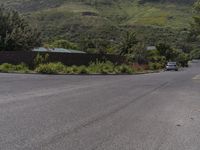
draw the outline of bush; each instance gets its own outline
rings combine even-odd
[[[65,74],[73,74],[74,73],[72,69],[72,67],[66,67],[64,71]]]
[[[22,72],[26,73],[30,71],[27,65],[23,63],[22,63],[18,65],[17,65],[13,68],[15,68],[15,71]]]
[[[18,65],[14,65],[6,63],[2,64],[0,66],[0,72],[22,72],[26,73],[29,72],[29,68],[26,66],[28,65],[26,65],[23,63],[22,63]]]
[[[3,72],[9,72],[14,71],[14,66],[10,64],[6,63],[5,63],[1,65],[0,66],[0,71]]]
[[[55,74],[64,73],[65,71],[65,66],[61,63],[50,63],[46,64],[41,64],[34,70],[39,73],[50,74]]]
[[[160,55],[158,50],[150,50],[152,51],[148,51],[147,58],[149,62],[155,63],[159,63],[163,65],[163,67],[166,62],[166,58],[167,57],[163,56]]]
[[[152,70],[158,70],[163,68],[163,65],[159,63],[149,63],[149,69]]]
[[[88,67],[90,73],[96,73],[109,74],[114,73],[114,66],[115,68],[114,64],[108,61],[104,62],[100,62],[96,61],[95,63],[91,63]]]
[[[135,71],[139,72],[143,72],[146,68],[149,68],[145,65],[140,65],[136,63],[137,64],[134,64],[132,65]]]
[[[36,68],[38,65],[48,63],[49,58],[49,54],[46,54],[43,56],[38,53],[34,60],[34,64]]]
[[[77,74],[79,71],[79,67],[74,65],[74,66],[71,67],[72,69],[73,74]]]
[[[78,70],[79,70],[79,74],[89,74],[90,73],[87,67],[85,66],[80,66]]]
[[[109,62],[106,63],[101,65],[100,69],[100,73],[105,74],[110,74],[114,73],[114,65],[111,63],[107,63]]]
[[[108,61],[106,62],[100,62],[96,61],[98,62],[92,63],[88,66],[66,66],[63,64],[59,62],[57,63],[52,63],[42,64],[38,65],[35,69],[35,72],[39,73],[48,74],[132,74],[136,71],[142,71],[144,70],[141,66],[140,69],[136,68],[134,68],[134,66],[124,64],[120,65],[115,65],[112,63]],[[1,65],[0,66],[0,72],[28,72],[30,71],[28,67],[23,63],[22,63],[18,65],[14,65],[6,63]]]
[[[52,63],[40,64],[35,68],[35,72],[39,73],[48,74],[117,74],[123,73],[130,74],[134,73],[134,67],[128,65],[122,64],[124,65],[115,65],[112,63],[108,61],[106,62],[100,62],[96,61],[98,62],[92,63],[88,66],[66,66],[63,64],[59,62],[57,63]],[[29,70],[29,69],[24,63],[17,65],[13,65],[5,63],[5,64],[0,65],[0,71],[3,72],[15,72],[13,71],[22,72],[28,72]],[[38,54],[38,58],[40,57]],[[40,58],[39,60],[41,60]]]
[[[200,49],[196,49],[192,51],[191,50],[190,57],[192,59],[200,59]]]
[[[133,74],[134,73],[134,69],[131,67],[127,65],[123,64],[124,65],[117,66],[115,70],[116,73],[120,73]]]
[[[182,67],[188,67],[189,56],[188,55],[184,53],[180,53],[178,56],[177,60]]]
[[[70,67],[66,67],[65,69],[65,73],[68,74],[89,74],[90,73],[87,67],[85,66],[72,66]]]
[[[122,73],[129,74],[133,74],[134,72],[134,68],[128,65],[123,64],[121,65],[115,65],[111,62],[108,61],[104,62],[98,62],[98,61],[95,63],[91,63],[88,68],[89,72],[92,73],[110,74],[118,74]]]

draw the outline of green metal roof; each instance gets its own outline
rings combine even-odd
[[[50,52],[65,53],[84,53],[86,52],[75,50],[70,49],[58,48],[48,48],[41,47],[37,48],[34,48],[33,51],[38,52]]]

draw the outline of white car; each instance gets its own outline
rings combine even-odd
[[[166,71],[175,70],[173,71],[178,71],[178,67],[176,62],[168,62],[165,68]]]
[[[196,63],[200,62],[198,59],[194,59],[193,58],[192,63]]]

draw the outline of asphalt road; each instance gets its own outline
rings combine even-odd
[[[144,75],[122,76],[62,76],[38,75],[0,74],[0,150],[199,150],[200,144],[200,63],[196,63],[190,68],[177,72],[164,72]]]

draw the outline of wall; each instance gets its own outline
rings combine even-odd
[[[91,54],[76,54],[58,53],[48,53],[49,54],[49,61],[52,62],[61,62],[66,65],[88,65],[90,62],[98,60],[100,61],[104,60],[108,60],[114,63],[116,63],[120,64],[124,62],[124,58],[120,56],[114,55],[109,55]],[[31,67],[34,65],[34,60],[38,53],[36,52],[26,51],[28,52],[23,51],[9,52],[2,51],[1,53],[0,51],[0,64],[4,63],[19,64],[22,62],[23,62]],[[46,53],[48,52],[39,52],[40,53],[39,54],[43,55],[48,54]]]

